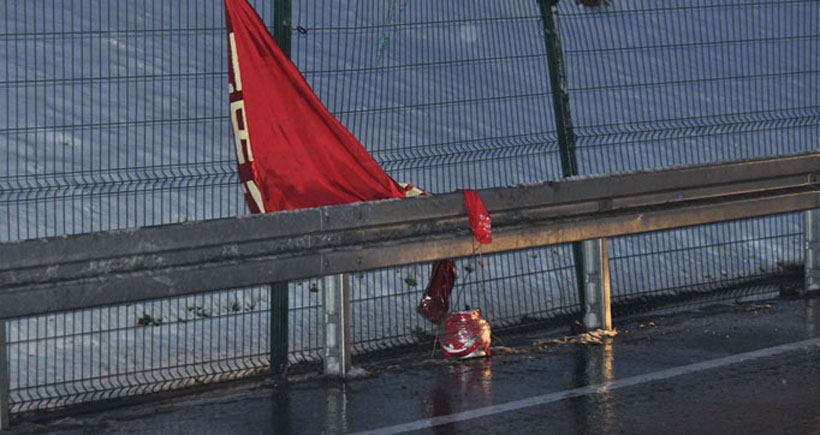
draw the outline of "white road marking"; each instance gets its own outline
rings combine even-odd
[[[584,396],[657,381],[708,370],[725,367],[742,362],[746,362],[778,355],[814,346],[820,345],[820,338],[815,338],[724,357],[672,368],[646,374],[634,376],[610,382],[561,391],[534,397],[442,416],[419,420],[363,432],[359,432],[353,435],[386,435],[433,428],[437,426],[465,421],[552,403],[575,397]]]

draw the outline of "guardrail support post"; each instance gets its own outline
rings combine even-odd
[[[9,392],[10,388],[9,381],[9,371],[7,350],[6,329],[6,319],[0,319],[0,430],[8,430],[10,426],[9,421]]]
[[[325,333],[324,360],[324,373],[331,376],[344,378],[350,369],[351,363],[350,351],[351,347],[351,336],[350,327],[351,321],[350,304],[349,275],[341,274],[325,277],[323,281]]]
[[[805,268],[805,284],[798,293],[805,295],[807,292],[820,290],[820,209],[813,210],[809,210],[804,213],[805,241],[804,270]]]
[[[584,286],[583,323],[586,330],[604,329],[605,330],[612,330],[610,295],[610,283],[608,249],[607,239],[594,239],[581,242],[584,256]]]

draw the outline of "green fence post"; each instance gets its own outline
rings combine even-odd
[[[291,53],[291,15],[292,5],[291,0],[274,0],[273,15],[273,24],[272,33],[274,38],[286,56],[290,57]]]
[[[563,176],[567,177],[578,175],[578,168],[575,150],[575,139],[571,117],[568,87],[565,64],[558,25],[558,13],[557,8],[558,0],[539,0],[544,29],[552,94]]]
[[[288,309],[289,299],[287,282],[274,283],[270,285],[270,328],[271,378],[278,380],[285,379],[288,360]]]
[[[289,295],[288,282],[281,282],[270,285],[270,328],[271,378],[278,380],[285,379],[288,361],[288,344],[289,326],[288,321]],[[291,0],[274,0],[273,8],[272,31],[274,38],[286,56],[290,57],[291,45]]]
[[[548,58],[548,63],[554,110],[563,177],[570,177],[578,174],[578,167],[575,146],[575,137],[571,117],[569,96],[566,71],[558,23],[558,0],[538,0],[544,28],[544,32]],[[582,307],[586,306],[584,257],[582,242],[575,242],[572,247],[579,300]]]

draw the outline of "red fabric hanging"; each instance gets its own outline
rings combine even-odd
[[[433,263],[432,275],[428,285],[423,293],[422,298],[418,306],[418,311],[429,320],[435,323],[438,323],[445,318],[449,310],[450,304],[450,296],[455,283],[456,273],[456,267],[453,259],[437,261]]]
[[[492,240],[491,218],[483,202],[478,194],[475,190],[460,190],[464,197],[465,205],[467,210],[472,231],[477,241],[482,244],[489,244]]]

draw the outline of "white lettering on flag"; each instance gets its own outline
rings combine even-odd
[[[264,204],[262,200],[261,193],[253,180],[251,180],[244,183],[243,186],[246,192],[248,193],[259,210],[259,213],[264,213],[266,212]]]
[[[250,140],[247,128],[247,124],[244,107],[244,100],[239,100],[231,103],[230,104],[231,119],[234,131],[234,138],[238,162],[240,165],[245,163],[246,150],[250,150]],[[249,156],[247,160],[252,161],[252,157]]]
[[[230,94],[237,94],[238,98],[230,103],[230,114],[234,132],[234,138],[238,163],[243,164],[247,161],[253,161],[253,157],[248,130],[244,99],[242,93],[242,82],[235,36],[232,31],[229,35],[229,42],[231,53],[231,63],[232,73],[229,80],[229,88]]]
[[[234,83],[229,83],[230,88],[229,91],[230,93],[242,91],[242,84],[241,77],[239,73],[239,63],[237,53],[236,43],[235,39],[235,35],[232,31],[229,35],[229,40],[231,53],[232,67],[234,74]]]

